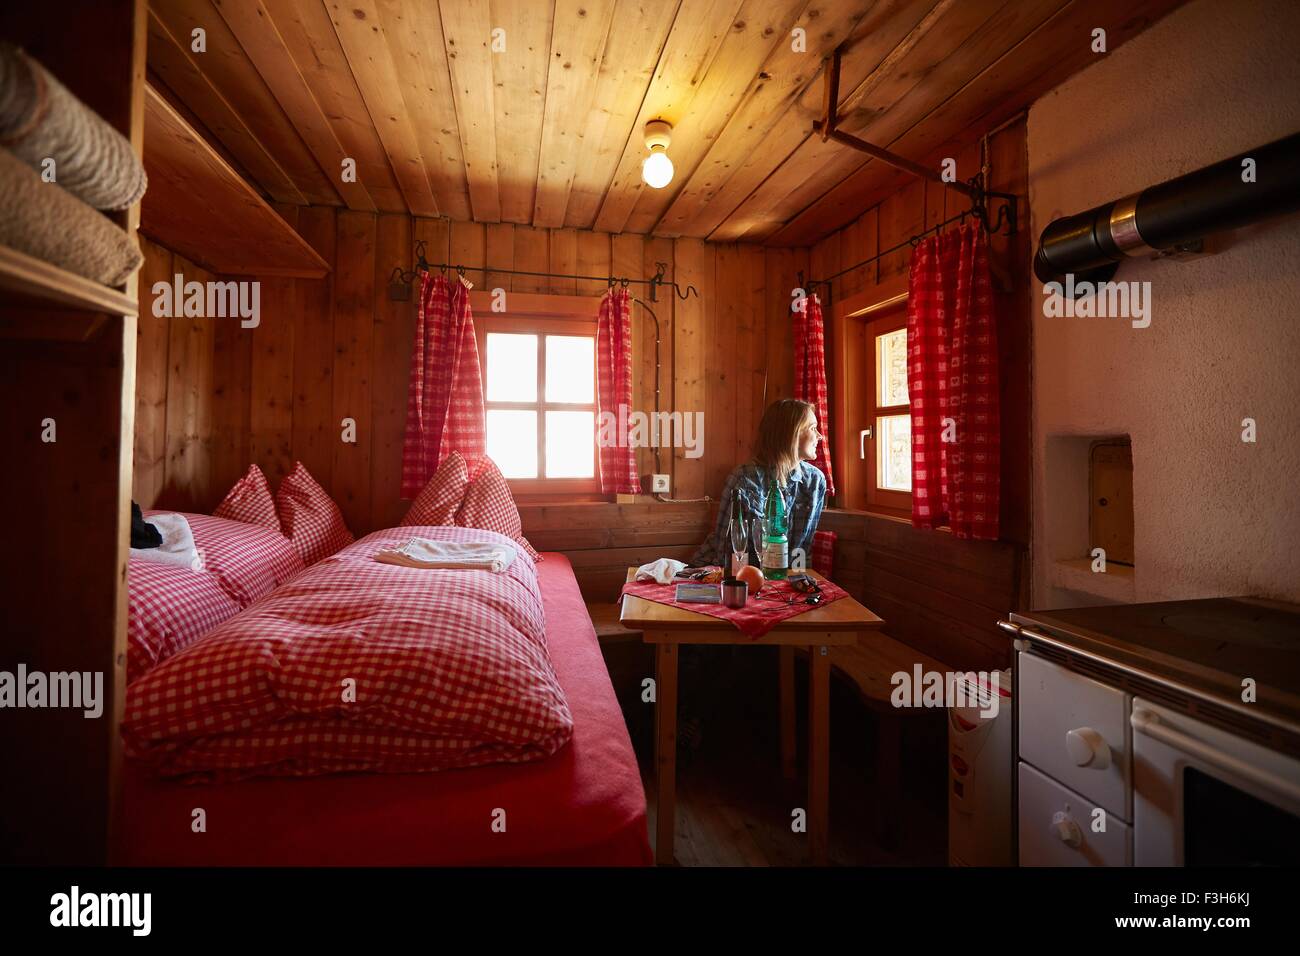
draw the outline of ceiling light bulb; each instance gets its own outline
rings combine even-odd
[[[659,189],[668,185],[672,180],[674,173],[674,168],[671,160],[662,148],[654,148],[642,163],[642,177],[644,182],[653,188]]]

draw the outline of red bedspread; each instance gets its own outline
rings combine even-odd
[[[647,838],[644,793],[631,743],[571,567],[564,555],[549,553],[537,569],[546,620],[546,636],[555,673],[569,703],[574,725],[570,744],[544,760],[420,774],[346,774],[303,779],[271,778],[192,786],[151,779],[143,768],[127,761],[120,863],[137,865],[643,865],[653,861]],[[207,832],[193,833],[194,809],[203,809]]]

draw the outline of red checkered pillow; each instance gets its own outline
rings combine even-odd
[[[296,462],[292,472],[282,480],[275,499],[284,534],[288,537],[306,565],[311,565],[335,553],[355,540],[348,528],[337,505],[328,494],[311,476],[301,462]]]
[[[542,560],[541,556],[523,536],[521,519],[506,481],[499,469],[489,457],[482,456],[470,466],[475,475],[465,492],[461,506],[455,518],[455,525],[476,528],[497,532],[513,539],[536,561]]]
[[[423,525],[430,526],[450,526],[455,524],[455,516],[461,506],[462,500],[469,483],[468,469],[464,458],[458,452],[452,452],[444,461],[414,501],[399,526]]]
[[[277,512],[275,502],[265,475],[256,464],[251,464],[245,476],[239,479],[212,514],[216,517],[258,525],[280,533],[281,525]]]
[[[130,684],[158,664],[187,647],[239,611],[241,606],[224,590],[216,575],[133,557],[128,562],[128,635],[127,680]]]
[[[191,528],[202,565],[202,571],[212,575],[230,598],[244,608],[301,573],[305,566],[292,544],[282,533],[242,522],[206,515],[183,513]],[[151,510],[144,513],[151,516],[168,512]]]

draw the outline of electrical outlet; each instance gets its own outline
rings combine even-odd
[[[658,494],[665,494],[669,493],[669,476],[666,474],[651,474],[651,492]]]

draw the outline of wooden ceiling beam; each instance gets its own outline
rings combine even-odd
[[[339,41],[409,210],[413,215],[431,217],[439,215],[439,209],[430,184],[425,163],[416,139],[388,42],[374,0],[328,0],[327,7]],[[359,177],[364,176],[364,170],[358,170]]]
[[[837,28],[818,31],[808,37],[808,49],[803,54],[790,50],[763,68],[773,79],[755,87],[655,228],[656,235],[705,237],[725,221],[809,137],[808,123],[819,115],[823,97],[815,83],[823,56],[844,45],[843,80],[856,87],[932,9],[934,0],[891,0],[868,6],[866,11],[834,1],[819,12]]]
[[[158,15],[214,88],[218,90],[247,127],[309,202],[327,205],[341,205],[342,199],[302,138],[216,7],[218,0],[168,0],[155,4]],[[206,34],[206,51],[193,52],[192,37],[199,28]]]
[[[949,155],[978,138],[978,133],[1010,118],[1098,58],[1090,49],[1091,29],[1105,27],[1111,52],[1187,0],[1073,0],[978,73],[955,94],[945,98],[923,115],[915,117],[907,130],[888,142],[889,150],[938,162],[940,149]],[[868,160],[846,177],[841,177],[797,214],[762,237],[771,245],[809,245],[848,223],[899,187],[900,175],[883,164]],[[1075,38],[1064,46],[1060,38]]]
[[[489,4],[481,2],[470,3],[450,2],[440,4],[441,18],[452,89],[452,100],[463,153],[473,220],[477,222],[500,222],[501,214],[492,55],[490,48],[492,26]],[[535,176],[535,168],[528,173]]]
[[[653,78],[630,130],[627,141],[596,220],[595,229],[615,233],[623,232],[641,191],[645,188],[640,175],[641,162],[646,154],[643,131],[646,122],[662,118],[675,126],[680,123],[712,61],[734,24],[742,0],[682,0]]]
[[[572,184],[578,168],[585,159],[585,148],[579,133],[584,127],[592,105],[604,52],[611,28],[614,24],[615,0],[557,0],[549,52],[539,158],[536,168],[535,201],[531,219],[534,226],[553,228],[564,225]]]
[[[1020,0],[1007,6],[998,0],[940,0],[908,34],[848,93],[840,107],[838,125],[845,132],[860,132],[865,118],[887,110],[921,84],[930,89],[940,85],[932,78],[966,41],[992,20],[1018,17],[1017,10],[1048,4],[1060,4],[1067,0]],[[714,241],[734,241],[764,230],[771,231],[773,221],[783,221],[793,197],[808,189],[808,183],[829,177],[829,168],[857,165],[853,157],[845,158],[843,147],[813,135],[810,124],[805,127],[803,140],[788,158],[736,208],[731,217],[709,235]]]
[[[231,153],[235,155],[260,187],[275,200],[303,204],[309,201],[285,171],[250,130],[236,111],[193,61],[163,21],[151,10],[149,15],[148,63],[172,91],[184,101]]]
[[[654,4],[633,0],[618,0],[614,22],[617,28],[610,31],[599,68],[596,86],[589,111],[578,133],[582,143],[582,161],[574,171],[565,214],[565,226],[583,229],[592,229],[631,135],[634,124],[674,24],[680,0]]]
[[[503,30],[504,52],[494,52],[490,59],[496,149],[498,157],[506,158],[506,165],[499,165],[497,183],[502,221],[524,224],[533,223],[546,112],[549,108],[547,86],[550,68],[553,38],[560,36],[558,4],[533,0],[490,0],[492,28]]]
[[[765,65],[793,42],[792,31],[797,25],[816,34],[818,26],[814,15],[821,10],[805,0],[745,0],[685,109],[675,120],[671,146],[668,151],[675,168],[674,180],[662,189],[641,189],[623,229],[635,233],[649,233],[687,183],[754,85],[764,82]],[[646,155],[643,143],[640,158]],[[800,21],[801,15],[812,18]]]
[[[401,92],[437,205],[442,214],[452,219],[466,222],[472,218],[464,157],[453,109],[451,83],[440,14],[435,2],[412,3],[407,0],[376,0],[379,13],[401,88]]]
[[[359,178],[363,178],[367,190],[381,212],[407,212],[406,202],[399,188],[327,11],[321,0],[276,0],[271,9],[272,17],[289,53],[320,106],[347,155],[357,161]]]
[[[350,183],[342,178],[343,162],[349,157],[300,71],[262,0],[239,3],[217,1],[217,9],[301,137],[315,157],[323,173],[350,209],[375,212],[377,207],[362,178]]]

